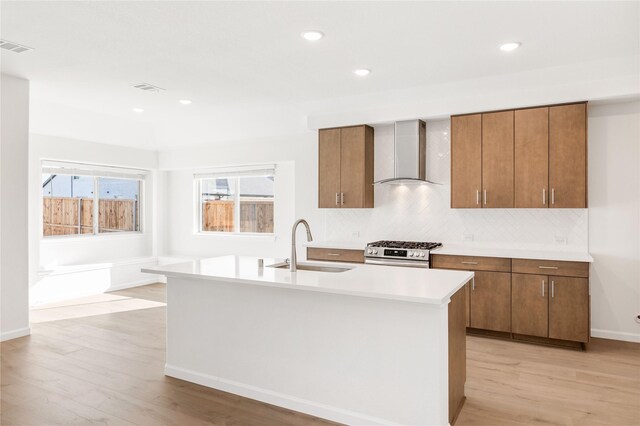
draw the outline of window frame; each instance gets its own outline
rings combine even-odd
[[[145,206],[143,201],[145,197],[146,181],[148,177],[149,171],[112,166],[94,165],[79,163],[52,161],[42,160],[40,174],[48,173],[67,176],[85,176],[93,178],[93,232],[84,234],[44,235],[44,224],[42,210],[44,195],[40,187],[40,240],[44,242],[61,239],[75,239],[79,238],[86,239],[98,238],[105,239],[138,237],[146,234],[145,217]],[[137,219],[138,230],[114,232],[99,232],[100,219],[99,215],[100,187],[99,178],[125,179],[137,181],[139,186],[138,212]],[[53,168],[59,168],[59,171],[54,171]]]
[[[275,219],[277,206],[276,183],[277,173],[275,165],[268,166],[256,166],[252,168],[238,168],[213,170],[205,173],[194,173],[194,197],[196,214],[194,216],[195,223],[194,230],[194,234],[201,236],[240,237],[274,238],[277,232]],[[240,203],[241,199],[240,192],[241,191],[240,180],[244,177],[265,177],[270,175],[274,180],[273,208],[274,212],[273,223],[273,231],[269,233],[249,232],[244,232],[240,231]],[[230,232],[224,231],[207,231],[203,229],[203,208],[202,185],[204,180],[218,178],[235,179],[235,184],[236,192],[234,195],[234,231]],[[270,171],[270,173],[265,173],[265,171]]]

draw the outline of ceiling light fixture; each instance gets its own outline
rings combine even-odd
[[[144,109],[140,108],[133,108],[132,111],[136,113],[140,113],[144,112]]]
[[[179,104],[180,103],[184,105],[188,105],[192,103],[192,101],[187,99],[181,99],[183,100],[179,100]]]
[[[507,52],[513,51],[521,46],[521,43],[519,42],[511,42],[501,45],[500,48],[501,50]]]
[[[364,69],[357,69],[353,71],[357,76],[361,76],[361,77],[369,75],[372,72],[370,71],[372,70],[363,68]]]
[[[311,30],[313,31],[306,31],[301,34],[301,36],[305,39],[309,41],[317,41],[323,38],[324,34],[322,32],[315,30]]]

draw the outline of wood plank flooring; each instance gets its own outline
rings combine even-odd
[[[330,422],[164,376],[165,326],[165,285],[155,284],[64,304],[50,305],[32,312],[32,336],[1,343],[0,424],[5,425],[230,425],[322,425]],[[578,425],[640,425],[640,345],[595,339],[584,352],[469,336],[467,340],[468,357],[466,394],[468,399],[455,425],[519,425],[542,424]]]

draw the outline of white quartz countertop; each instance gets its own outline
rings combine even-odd
[[[348,271],[335,273],[300,270],[294,273],[286,269],[271,268],[267,266],[283,262],[278,259],[264,258],[264,268],[258,268],[258,257],[234,256],[230,255],[174,264],[143,268],[142,272],[165,275],[169,277],[177,277],[234,282],[253,285],[356,296],[440,305],[448,303],[451,296],[473,277],[473,272],[358,264],[346,264],[330,262],[312,262],[316,264],[337,267],[349,267]]]
[[[340,249],[359,250],[363,251],[366,247],[366,243],[351,241],[314,241],[303,244],[307,247],[324,248],[336,249]]]
[[[511,248],[495,248],[479,247],[468,245],[443,244],[443,246],[433,250],[431,250],[431,254],[460,255],[466,256],[497,257],[523,259],[546,260],[566,261],[589,262],[594,262],[593,256],[586,252],[581,252],[559,251],[535,249]]]

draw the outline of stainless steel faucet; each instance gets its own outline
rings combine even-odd
[[[290,261],[290,272],[297,272],[297,265],[296,242],[296,231],[299,224],[303,224],[305,226],[307,235],[307,241],[311,241],[313,240],[310,229],[309,225],[306,220],[302,219],[298,219],[294,224],[292,230],[292,249]]]

